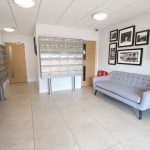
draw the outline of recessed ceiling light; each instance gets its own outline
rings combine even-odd
[[[16,4],[17,4],[22,7],[26,8],[30,8],[34,6],[35,4],[36,3],[32,0],[14,0]]]
[[[9,27],[5,27],[2,29],[8,32],[14,32],[15,30],[15,28]]]
[[[102,20],[106,19],[108,16],[108,14],[103,12],[99,12],[101,13],[96,13],[92,16],[94,19],[99,21]]]

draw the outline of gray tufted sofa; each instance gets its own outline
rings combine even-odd
[[[97,91],[101,92],[110,96],[116,99],[133,107],[139,110],[139,119],[143,118],[142,117],[142,111],[146,110],[150,108],[150,77],[149,75],[145,75],[129,73],[125,72],[113,71],[108,76],[98,77],[94,77],[93,80],[93,86],[95,90],[95,96],[97,92]]]

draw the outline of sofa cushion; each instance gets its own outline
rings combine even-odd
[[[111,81],[126,85],[137,88],[143,90],[150,90],[150,76],[148,75],[137,74],[124,72],[114,71],[110,73],[111,77],[110,81],[111,79]]]
[[[125,85],[111,81],[98,81],[94,84],[96,84],[96,87],[101,88],[116,94],[120,96],[136,103],[140,103],[142,95],[142,91],[139,89],[126,85]]]

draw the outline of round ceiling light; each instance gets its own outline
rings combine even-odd
[[[96,13],[92,16],[94,19],[99,21],[102,20],[106,19],[108,16],[108,14],[103,12],[99,12],[101,13]]]
[[[34,6],[35,4],[36,3],[32,0],[14,0],[16,4],[22,7],[26,8],[30,8]]]
[[[2,29],[8,32],[14,32],[15,30],[15,28],[9,27],[5,27]]]

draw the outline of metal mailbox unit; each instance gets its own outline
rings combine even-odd
[[[79,39],[62,38],[56,37],[44,37],[40,36],[39,38],[39,42],[40,54],[39,53],[40,58],[41,76],[43,78],[47,78],[48,80],[49,86],[49,90],[50,96],[52,93],[51,82],[51,78],[61,77],[65,76],[69,76],[72,77],[72,89],[75,90],[75,76],[77,76],[82,75],[83,69],[83,40]]]
[[[7,59],[6,54],[4,50],[4,46],[0,45],[0,100],[4,100],[4,93],[3,84],[8,78],[8,72]]]

